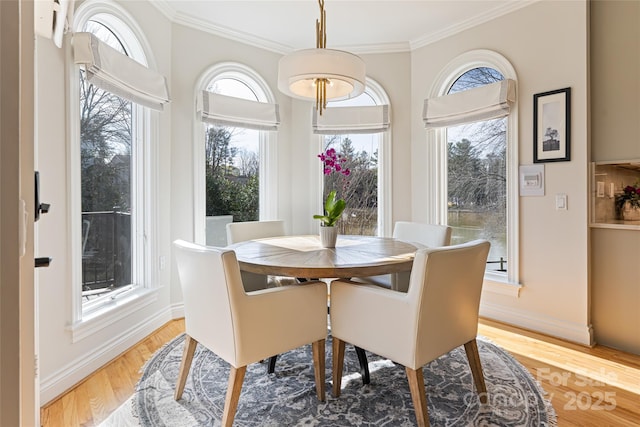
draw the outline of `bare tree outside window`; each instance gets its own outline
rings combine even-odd
[[[361,235],[377,235],[378,213],[378,156],[377,143],[374,152],[369,152],[364,149],[357,150],[350,136],[335,135],[326,137],[324,151],[334,148],[340,157],[346,160],[342,166],[350,170],[350,174],[346,176],[338,174],[325,175],[324,180],[323,201],[331,190],[335,189],[339,198],[345,198],[346,208],[340,221],[336,224],[340,234]]]
[[[455,126],[447,128],[448,161],[447,165],[448,213],[448,224],[453,228],[452,243],[460,243],[479,238],[485,238],[492,244],[486,271],[507,272],[507,220],[506,216],[507,202],[506,159],[506,117]],[[504,79],[501,73],[491,68],[482,67],[469,70],[457,79],[448,93],[453,93],[496,82]]]
[[[80,71],[80,141],[82,232],[82,292],[84,302],[132,283],[132,176],[132,103],[96,87],[87,81],[85,71]],[[125,49],[112,32],[98,22],[88,21],[86,28],[123,53]]]
[[[327,197],[330,191],[336,189],[338,197],[345,199],[346,207],[341,218],[336,225],[340,234],[357,235],[378,235],[379,209],[378,195],[379,163],[379,150],[382,137],[380,133],[369,134],[353,133],[355,134],[331,135],[324,136],[323,147],[324,152],[331,148],[335,149],[338,156],[344,159],[342,166],[351,170],[348,176],[335,173],[323,176],[323,201]],[[373,92],[366,91],[357,97],[346,100],[330,102],[330,107],[343,107],[374,106],[379,104]]]

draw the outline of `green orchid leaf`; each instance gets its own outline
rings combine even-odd
[[[321,221],[323,226],[334,226],[341,216],[343,211],[346,207],[346,203],[344,199],[337,199],[337,192],[333,189],[328,195],[324,205],[325,215],[314,215],[313,218]]]
[[[333,211],[336,201],[336,194],[337,194],[335,190],[332,190],[327,197],[325,204],[325,212],[329,212]]]

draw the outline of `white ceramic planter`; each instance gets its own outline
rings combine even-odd
[[[320,240],[322,247],[329,248],[335,248],[338,233],[338,229],[333,226],[320,226]]]

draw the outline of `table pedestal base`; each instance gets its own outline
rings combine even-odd
[[[360,366],[360,370],[362,378],[363,385],[370,384],[370,376],[369,372],[367,359],[366,355],[365,350],[359,347],[354,346],[358,359]],[[277,355],[273,355],[275,356],[270,357],[268,362],[267,369],[268,374],[273,374],[275,371],[275,367],[277,359]]]
[[[363,385],[370,384],[370,378],[367,359],[366,355],[365,350],[359,347],[354,346],[359,362],[360,366]]]

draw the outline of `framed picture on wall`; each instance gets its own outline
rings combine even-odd
[[[534,94],[534,109],[533,126],[534,148],[534,163],[554,162],[563,161],[570,161],[570,110],[571,88],[564,88],[538,94]]]

